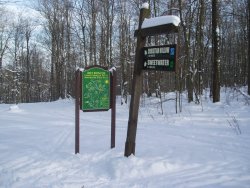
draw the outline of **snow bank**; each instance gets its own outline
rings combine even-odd
[[[9,112],[17,113],[18,112],[22,112],[22,111],[19,107],[18,105],[11,105],[9,108]]]
[[[244,96],[238,95],[232,91],[222,91],[221,102],[215,104],[210,101],[209,97],[203,97],[203,107],[192,103],[188,103],[183,98],[182,113],[175,114],[175,100],[168,100],[175,97],[174,93],[167,94],[162,96],[163,104],[163,115],[161,115],[159,99],[153,97],[144,99],[144,106],[140,108],[138,123],[136,146],[136,156],[124,157],[124,150],[127,128],[129,109],[126,105],[121,106],[117,99],[117,114],[116,145],[115,149],[110,150],[110,116],[112,111],[80,113],[80,154],[74,155],[75,128],[74,121],[74,100],[61,100],[49,103],[23,104],[10,106],[6,104],[0,104],[0,187],[9,188],[38,188],[42,187],[61,188],[87,188],[91,187],[104,188],[129,188],[133,187],[140,188],[162,188],[171,187],[175,188],[214,187],[219,188],[232,187],[249,188],[250,182],[250,125],[250,106],[246,104]],[[8,113],[20,110],[21,108],[26,113]],[[241,129],[241,135],[237,130],[235,124]]]

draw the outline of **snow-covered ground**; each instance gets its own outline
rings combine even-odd
[[[175,114],[175,102],[167,99],[163,106],[163,115],[161,115],[160,106],[156,98],[145,99],[140,109],[136,145],[136,156],[124,157],[124,149],[127,131],[128,111],[128,106],[119,104],[117,100],[117,116],[116,145],[115,149],[110,150],[110,111],[85,113],[81,112],[80,145],[80,154],[74,155],[74,137],[75,133],[74,116],[74,100],[61,100],[49,103],[23,104],[14,105],[0,104],[0,188],[64,188],[87,188],[100,187],[115,188],[119,187],[126,188],[209,188],[245,188],[250,188],[250,106],[241,94],[228,89],[226,93],[222,90],[220,103],[213,104],[207,96],[202,100],[203,105],[187,104],[184,94],[182,113]],[[173,98],[172,94],[168,94],[165,99]]]

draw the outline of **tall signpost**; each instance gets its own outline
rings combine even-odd
[[[84,71],[76,70],[76,83],[75,90],[76,94],[75,111],[75,154],[79,153],[80,139],[80,108],[83,112],[106,111],[111,110],[111,148],[115,148],[115,121],[116,105],[115,107],[116,99],[115,89],[116,81],[116,71],[114,70],[110,71],[103,67],[99,66],[94,66],[90,67],[86,67]]]
[[[80,151],[80,120],[80,109],[79,111],[80,105],[80,92],[81,88],[80,79],[81,75],[79,74],[81,73],[79,69],[78,69],[75,74],[75,80],[76,78],[75,85],[75,154],[79,153]]]
[[[135,154],[135,143],[137,126],[138,118],[138,111],[139,107],[140,97],[142,90],[143,77],[142,73],[143,61],[142,55],[143,57],[143,50],[142,50],[145,45],[146,41],[146,37],[139,34],[137,38],[137,44],[135,57],[135,61],[133,77],[132,89],[130,106],[129,115],[128,128],[127,133],[127,137],[125,145],[125,151],[124,155],[127,157],[131,155],[131,154]],[[140,10],[139,25],[139,29],[137,30],[140,30],[143,22],[146,17],[147,19],[150,15],[150,13],[149,9],[143,8]]]
[[[250,95],[250,0],[248,0],[248,95]]]
[[[139,25],[138,30],[135,31],[135,35],[137,38],[137,43],[134,68],[132,88],[130,107],[128,124],[127,135],[125,146],[124,156],[128,157],[132,154],[135,155],[135,145],[138,117],[139,104],[140,100],[140,96],[142,92],[142,88],[143,78],[142,70],[153,70],[172,71],[176,71],[176,45],[159,46],[149,47],[144,47],[146,42],[146,37],[156,35],[167,33],[173,33],[178,32],[179,18],[175,16],[165,17],[160,17],[149,19],[144,19],[150,17],[150,11],[147,6],[143,6],[140,11],[139,21]]]

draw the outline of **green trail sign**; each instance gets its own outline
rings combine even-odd
[[[109,110],[110,108],[110,72],[101,67],[93,67],[87,69],[82,72],[82,86],[81,105],[81,109],[84,111],[100,111]]]
[[[90,67],[85,67],[84,71],[78,69],[75,74],[75,115],[75,154],[80,153],[80,108],[84,112],[103,111],[107,111],[111,108],[111,148],[115,148],[115,141],[116,119],[116,70],[113,66],[109,71],[108,68],[97,66],[92,66]]]
[[[176,45],[174,44],[170,45],[154,46],[148,47],[144,47],[143,50],[144,55],[143,60],[143,69],[146,70],[168,71],[175,71],[176,65]]]

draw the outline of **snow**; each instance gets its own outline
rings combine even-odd
[[[143,9],[149,9],[149,3],[146,2],[142,4],[141,9],[145,8]]]
[[[18,105],[12,105],[11,107],[10,105],[9,112],[15,113],[18,112],[21,112],[20,107],[19,109]]]
[[[114,70],[115,71],[116,71],[116,67],[114,66],[109,69],[109,70],[112,74]]]
[[[172,15],[165,15],[167,16],[162,16],[146,19],[143,21],[142,25],[142,29],[144,28],[148,28],[157,26],[167,24],[174,24],[175,26],[179,26],[180,22],[180,18],[178,16]]]
[[[186,98],[186,94],[183,94],[183,107],[181,113],[175,114],[175,100],[169,100],[176,97],[173,93],[166,94],[162,99],[163,103],[164,114],[161,115],[159,100],[154,97],[141,99],[136,145],[136,156],[124,157],[124,149],[127,131],[127,125],[129,109],[127,105],[120,106],[120,97],[117,98],[117,114],[116,147],[110,150],[110,111],[104,112],[80,112],[81,123],[80,132],[80,154],[74,155],[75,126],[74,121],[74,100],[59,100],[55,102],[11,105],[5,104],[0,104],[0,187],[7,188],[40,188],[44,187],[59,188],[84,188],[94,187],[107,188],[115,188],[119,187],[128,188],[163,188],[167,187],[180,188],[194,188],[198,187],[215,188],[235,187],[246,188],[250,186],[250,116],[250,107],[244,96],[235,90],[221,89],[221,102],[212,103],[208,96],[210,92],[206,91],[202,102],[203,106],[192,103],[188,104]],[[240,91],[245,93],[248,88],[244,88]]]
[[[217,25],[216,30],[217,36],[219,36],[220,32],[220,30],[218,26]]]

